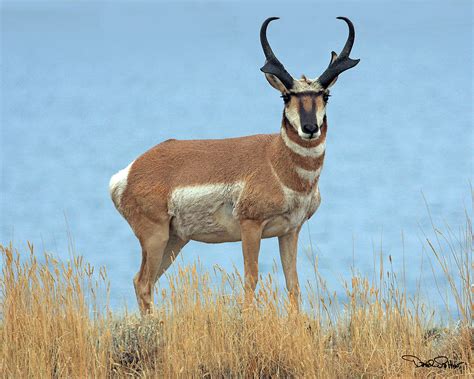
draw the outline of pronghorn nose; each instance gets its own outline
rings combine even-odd
[[[316,124],[304,124],[303,129],[304,132],[308,134],[313,134],[317,132],[319,128],[318,127]]]

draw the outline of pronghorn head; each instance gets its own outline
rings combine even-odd
[[[281,92],[285,104],[284,115],[288,121],[302,139],[309,140],[319,137],[326,115],[326,105],[330,96],[329,89],[336,81],[340,73],[357,65],[359,59],[354,60],[349,57],[354,41],[355,35],[354,26],[348,18],[337,17],[347,23],[349,28],[349,35],[344,47],[339,55],[332,51],[329,65],[322,75],[312,80],[307,78],[303,75],[301,79],[294,79],[286,70],[273,53],[266,36],[267,26],[272,21],[279,17],[269,17],[262,25],[260,32],[260,39],[266,59],[265,65],[261,69],[268,81],[273,87]]]

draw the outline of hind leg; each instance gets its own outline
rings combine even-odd
[[[142,261],[140,270],[134,279],[135,290],[139,307],[142,314],[149,313],[151,308],[153,294],[153,290],[162,261],[165,249],[169,239],[169,218],[167,217],[162,220],[153,222],[149,221],[142,222],[142,227],[137,234],[142,246]]]
[[[142,282],[145,274],[146,260],[146,252],[142,247],[142,259],[140,268],[138,273],[134,276],[133,281],[136,296],[140,312],[143,312],[144,306],[142,303],[138,284]]]
[[[183,240],[177,236],[173,234],[171,234],[164,252],[160,268],[157,275],[157,280],[164,274],[169,267],[174,261],[180,252],[183,247],[188,243],[188,240]]]

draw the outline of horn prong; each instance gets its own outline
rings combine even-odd
[[[327,68],[323,73],[318,79],[318,81],[323,88],[327,88],[334,80],[339,74],[353,67],[359,63],[360,59],[351,59],[349,56],[353,46],[355,38],[355,31],[354,27],[352,23],[348,18],[344,17],[338,17],[336,18],[345,21],[348,26],[349,30],[349,34],[345,44],[341,52],[337,58],[333,60],[334,54],[332,51],[331,58],[331,62]]]

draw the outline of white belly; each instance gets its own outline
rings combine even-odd
[[[240,182],[232,184],[218,184],[184,187],[178,188],[173,191],[168,205],[169,213],[172,217],[171,225],[174,232],[182,239],[213,243],[237,241],[241,240],[240,222],[235,210],[243,191],[244,184]],[[263,230],[262,237],[267,238],[283,235],[301,226],[306,220],[319,206],[320,198],[318,189],[309,194],[302,194],[285,187],[283,187],[285,198],[285,204],[279,213],[264,221],[265,225]]]
[[[173,216],[172,221],[172,227],[177,235],[184,240],[190,239],[205,242],[217,242],[236,241],[240,240],[240,226],[239,221],[235,212],[235,207],[243,188],[243,183],[238,182],[231,184],[215,184],[185,187],[178,188],[173,191],[168,206],[170,215]]]

